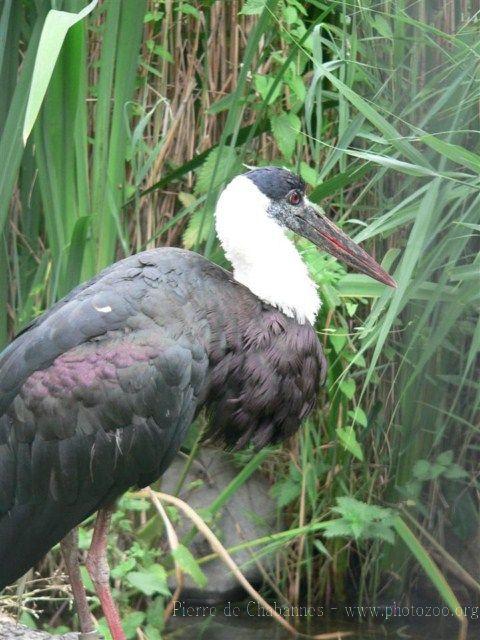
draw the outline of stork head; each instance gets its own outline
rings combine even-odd
[[[374,259],[323,214],[321,210],[308,200],[305,193],[305,184],[303,180],[289,171],[281,168],[272,166],[255,169],[248,172],[242,176],[249,180],[266,200],[266,212],[269,217],[274,220],[283,228],[288,229],[314,243],[317,247],[339,259],[358,272],[365,274],[391,287],[396,287],[396,282]]]
[[[252,170],[234,178],[221,194],[216,207],[215,216],[217,233],[227,257],[231,262],[235,280],[247,287],[259,298],[302,323],[306,320],[313,323],[320,307],[320,301],[316,287],[301,256],[284,231],[289,230],[308,239],[321,249],[340,259],[354,269],[390,286],[396,286],[395,282],[385,270],[370,256],[327,218],[305,195],[305,184],[299,177],[284,169],[276,167],[266,167]]]

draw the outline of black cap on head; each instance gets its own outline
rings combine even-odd
[[[247,177],[253,182],[262,193],[272,200],[279,200],[286,197],[289,192],[293,190],[297,190],[304,194],[305,192],[305,183],[300,177],[283,168],[272,166],[251,170],[243,175]]]

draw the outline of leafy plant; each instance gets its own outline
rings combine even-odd
[[[358,541],[372,540],[377,539],[393,544],[395,540],[393,525],[395,516],[390,509],[387,509],[373,505],[370,505],[350,497],[337,497],[337,506],[332,507],[332,511],[339,514],[341,517],[330,522],[325,526],[324,533],[325,537],[351,537]]]
[[[448,479],[461,479],[468,476],[467,472],[459,465],[453,462],[453,451],[449,450],[442,453],[438,454],[433,464],[423,459],[417,460],[413,468],[413,476],[420,481],[433,480],[441,476]]]

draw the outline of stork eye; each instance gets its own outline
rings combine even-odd
[[[295,190],[289,193],[287,197],[288,201],[291,205],[298,205],[301,201],[301,196],[299,192]]]

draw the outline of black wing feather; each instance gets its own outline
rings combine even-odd
[[[174,250],[143,253],[119,263],[62,301],[22,333],[0,356],[0,589],[20,576],[73,527],[102,505],[112,501],[132,485],[144,486],[159,477],[177,451],[197,408],[197,401],[208,369],[208,358],[197,327],[189,327],[188,288],[165,283],[176,263],[178,281],[178,256]]]

